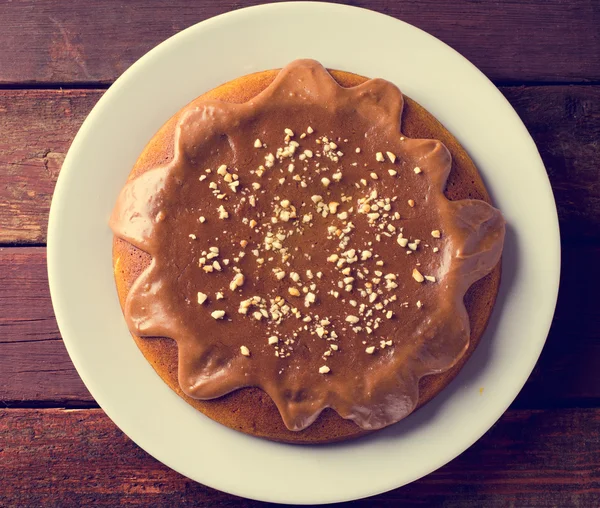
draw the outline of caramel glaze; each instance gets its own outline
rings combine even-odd
[[[124,311],[128,326],[135,335],[171,337],[179,348],[179,383],[185,394],[198,399],[212,399],[249,385],[261,388],[274,400],[288,429],[304,430],[328,407],[367,430],[382,428],[407,416],[417,405],[419,378],[449,369],[459,360],[469,345],[469,320],[462,300],[470,285],[490,272],[500,258],[506,225],[499,211],[478,200],[448,201],[443,192],[451,164],[450,154],[440,141],[404,138],[401,133],[402,93],[391,83],[376,78],[353,88],[341,88],[318,62],[300,59],[286,66],[269,87],[244,105],[209,100],[184,112],[177,127],[173,162],[147,172],[125,185],[110,220],[114,234],[152,255],[152,262],[129,291]]]

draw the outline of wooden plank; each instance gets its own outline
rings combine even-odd
[[[69,145],[81,123],[103,92],[99,90],[0,90],[0,176],[0,244],[40,244],[45,242],[47,217],[52,193],[57,176]],[[502,87],[502,92],[513,105],[534,137],[549,173],[559,211],[563,239],[571,241],[600,239],[600,183],[597,178],[600,160],[600,86],[537,86],[533,87]]]
[[[0,410],[0,459],[3,471],[0,480],[0,506],[107,506],[126,505],[164,507],[189,505],[219,507],[258,507],[264,504],[245,500],[216,491],[181,476],[152,458],[135,445],[99,410]],[[403,488],[351,504],[356,507],[412,505],[427,506],[597,506],[600,493],[600,409],[576,409],[572,410],[540,411],[511,410],[477,443],[449,464],[428,476]]]
[[[548,173],[557,205],[563,242],[573,242],[600,238],[600,86],[596,87],[558,86],[560,87],[517,87],[501,88],[502,92],[510,102],[520,116],[536,143]]]
[[[0,189],[0,244],[21,243],[45,243],[48,214],[53,191],[61,166],[70,145],[81,124],[101,95],[101,91],[72,90],[68,91],[56,90],[11,90],[0,92]]]
[[[81,0],[70,2],[68,10],[58,1],[40,3],[33,0],[0,3],[3,36],[0,48],[0,83],[110,83],[137,59],[164,39],[200,21],[222,13],[263,2],[256,0],[195,1],[175,0],[112,2]],[[584,81],[600,79],[600,10],[595,0],[572,2],[561,0],[543,0],[482,2],[433,0],[405,0],[401,2],[389,2],[385,0],[357,0],[351,4],[382,12],[403,20],[427,31],[458,50],[493,79],[499,81]]]
[[[69,359],[54,321],[47,283],[44,247],[0,249],[0,398],[6,405],[37,406],[46,403],[57,405],[91,404],[94,400],[83,385]],[[551,333],[534,373],[516,402],[519,408],[546,408],[595,403],[600,402],[600,329],[600,318],[594,298],[600,278],[600,247],[565,247],[561,293]],[[581,266],[587,267],[585,277],[581,274]]]
[[[94,404],[93,399],[83,384],[72,363],[63,344],[54,316],[48,287],[45,248],[0,248],[0,401],[7,405],[20,404],[24,402],[39,404],[48,403],[66,405]]]

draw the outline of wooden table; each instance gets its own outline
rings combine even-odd
[[[188,0],[111,2],[96,0],[49,1],[5,0],[0,1],[0,294],[0,506],[49,506],[120,505],[167,506],[190,505],[231,507],[261,505],[215,491],[178,475],[139,449],[107,418],[84,387],[65,350],[53,314],[47,283],[45,250],[47,217],[53,189],[68,147],[86,115],[114,79],[147,50],[178,31],[211,16],[257,2]],[[600,506],[600,310],[596,298],[600,285],[600,3],[596,0],[463,1],[427,0],[363,0],[353,2],[397,17],[422,28],[453,46],[493,79],[529,128],[543,157],[557,200],[563,243],[563,271],[557,311],[548,341],[537,367],[521,394],[502,418],[480,441],[444,468],[406,487],[350,506],[396,506],[400,504],[460,506]]]

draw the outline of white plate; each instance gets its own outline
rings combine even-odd
[[[243,9],[202,22],[172,37],[144,56],[120,77],[97,104],[81,128],[62,167],[51,208],[48,236],[48,272],[54,309],[67,349],[86,386],[111,419],[143,449],[176,471],[212,487],[241,496],[273,502],[322,503],[356,499],[396,488],[430,473],[460,454],[493,425],[520,391],[541,352],[552,318],[558,290],[560,254],[556,209],[546,173],[534,143],[513,109],[488,79],[460,55],[435,38],[401,21],[363,9],[323,3],[288,3]],[[326,66],[390,80],[433,113],[464,145],[480,169],[495,202],[508,221],[501,290],[487,334],[462,372],[433,402],[400,423],[364,439],[339,445],[306,447],[277,444],[246,436],[213,422],[182,401],[153,371],[129,336],[117,299],[111,264],[111,233],[106,223],[118,193],[143,146],[170,116],[198,95],[230,79],[259,70],[280,67],[299,57],[316,58]]]

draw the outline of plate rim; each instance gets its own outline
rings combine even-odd
[[[62,196],[68,191],[68,174],[74,171],[73,156],[87,131],[93,128],[93,123],[99,113],[110,101],[117,90],[144,65],[170,45],[192,35],[194,31],[225,20],[230,20],[260,11],[291,8],[328,9],[343,11],[356,11],[392,20],[431,38],[445,50],[456,54],[482,76],[481,71],[449,46],[426,32],[395,18],[365,8],[318,2],[282,2],[284,3],[258,5],[228,12],[193,25],[165,40],[140,58],[117,79],[96,104],[82,125],[69,150],[57,181],[49,214],[47,248],[48,256],[48,273],[51,297],[57,320],[66,348],[82,380],[97,401],[98,397],[89,386],[96,384],[88,378],[88,373],[79,367],[80,361],[74,347],[74,339],[68,338],[71,332],[60,284],[60,261],[57,256],[57,247],[62,238],[60,228],[60,215],[64,204]],[[365,489],[359,496],[354,495],[334,497],[296,499],[272,498],[268,496],[257,496],[240,489],[221,485],[214,487],[225,492],[253,499],[275,502],[290,502],[299,504],[340,502],[366,497],[390,490],[413,481],[444,465],[468,448],[484,434],[502,415],[517,395],[531,373],[540,355],[551,325],[558,294],[560,271],[560,236],[556,206],[549,181],[545,173],[546,190],[552,199],[553,213],[549,220],[555,223],[554,253],[555,261],[555,271],[550,275],[554,277],[554,294],[549,297],[554,302],[547,310],[546,328],[539,333],[545,337],[539,344],[539,348],[531,354],[530,368],[522,370],[520,388],[513,394],[504,398],[505,406],[500,410],[496,409],[489,425],[483,425],[481,432],[472,433],[472,439],[452,456],[443,458],[441,463],[424,472],[417,472],[413,478],[398,484],[392,481],[389,485],[372,490]],[[198,481],[185,473],[170,461],[159,458],[145,446],[140,445],[122,425],[117,423],[119,417],[104,409],[104,404],[98,402],[112,421],[133,441],[148,453],[179,473]],[[543,168],[543,163],[535,145],[525,126],[518,119],[522,132]],[[505,103],[506,107],[518,118],[517,114],[501,93],[490,81],[485,78]],[[66,334],[63,330],[69,330]]]

